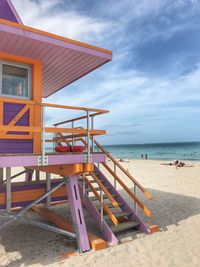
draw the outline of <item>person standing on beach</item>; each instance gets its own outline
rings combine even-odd
[[[143,153],[141,156],[142,160],[143,158]]]
[[[145,155],[145,159],[146,161],[148,157],[146,153]]]

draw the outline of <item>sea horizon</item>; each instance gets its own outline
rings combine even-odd
[[[200,141],[190,141],[192,142],[186,141],[188,142],[176,142],[158,143],[154,143],[132,144],[122,144],[108,145],[104,145],[107,151],[117,158],[126,159],[142,159],[142,154],[144,159],[147,154],[147,159],[154,160],[183,160],[196,161],[200,161]]]

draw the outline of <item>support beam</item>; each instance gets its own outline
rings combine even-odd
[[[40,171],[36,170],[35,172],[36,182],[39,182],[40,180]]]
[[[26,169],[25,181],[28,182],[32,181],[33,173],[35,171],[28,169]]]
[[[3,178],[4,174],[4,168],[0,168],[0,183],[3,183],[3,180],[4,176]]]
[[[48,192],[51,188],[51,174],[50,173],[46,173],[46,189]],[[51,204],[51,195],[48,195],[46,199],[47,206],[49,207]]]
[[[6,209],[9,213],[11,210],[11,169],[12,168],[8,167],[6,169]]]
[[[83,213],[80,195],[78,183],[78,177],[76,176],[71,176],[68,180],[67,189],[70,207],[73,222],[79,245],[81,251],[79,252],[85,252],[90,250],[90,247],[84,218]]]
[[[32,207],[32,209],[40,215],[46,218],[51,222],[60,228],[66,231],[70,232],[74,232],[73,225],[67,220],[63,217],[51,210],[47,208],[42,205],[37,205]],[[93,234],[89,232],[88,233],[88,238],[91,246],[94,251],[96,251],[104,249],[108,246],[107,245],[106,241]]]

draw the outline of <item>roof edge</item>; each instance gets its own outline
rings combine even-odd
[[[30,27],[23,24],[19,24],[14,22],[8,21],[4,19],[0,18],[0,23],[9,26],[14,27],[19,29],[28,31],[34,33],[35,33],[48,37],[58,40],[81,46],[87,48],[91,49],[108,54],[112,56],[112,51],[107,49],[102,48],[89,44],[79,41],[74,40],[66,37],[64,37],[51,33],[41,30]]]
[[[18,22],[18,23],[23,25],[23,23],[19,15],[11,1],[12,0],[7,0],[7,2],[16,19]]]

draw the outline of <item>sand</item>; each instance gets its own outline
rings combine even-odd
[[[74,245],[73,241],[52,233],[18,222],[7,228],[1,233],[0,248],[0,266],[87,266],[103,267],[112,266],[181,266],[200,266],[200,162],[189,162],[195,167],[187,168],[176,168],[172,166],[166,166],[160,165],[161,161],[139,160],[133,160],[122,164],[155,197],[155,201],[150,201],[140,194],[138,196],[143,202],[153,213],[154,222],[161,228],[161,232],[152,235],[136,234],[124,240],[131,240],[131,241],[97,252],[91,252],[78,256],[67,259],[61,262],[59,257],[64,253],[74,249]],[[69,216],[64,205],[64,206],[53,208],[62,215]],[[28,216],[45,221],[35,214],[30,213]],[[126,196],[125,192],[119,188],[124,197],[133,205],[131,201]],[[125,180],[132,190],[133,184]],[[89,225],[91,228],[93,221],[89,220]]]

